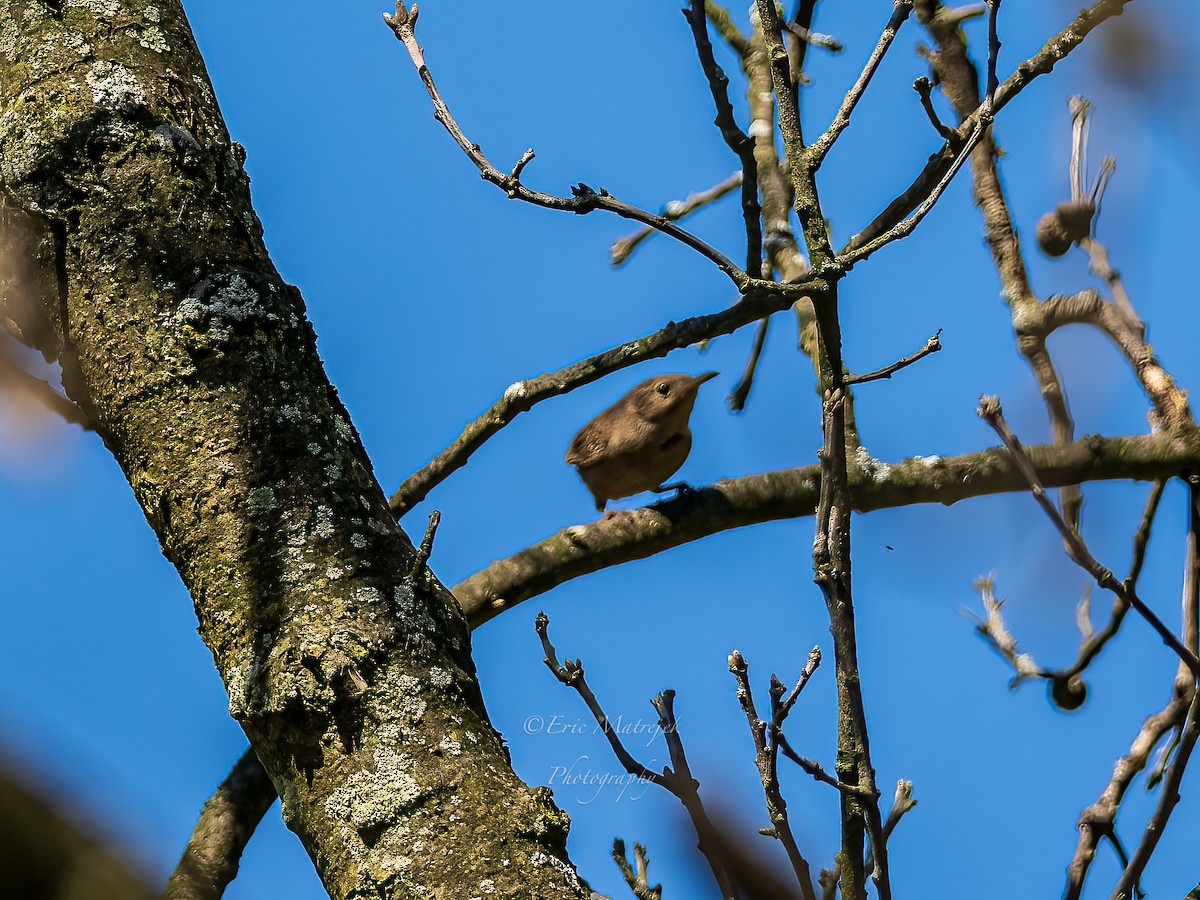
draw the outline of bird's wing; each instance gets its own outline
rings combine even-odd
[[[580,467],[593,464],[603,456],[608,443],[605,429],[601,420],[597,419],[588,423],[575,435],[568,449],[565,460],[570,465]]]

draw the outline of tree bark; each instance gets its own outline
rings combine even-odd
[[[488,721],[476,680],[465,620],[451,595],[423,566],[413,567],[414,549],[393,519],[357,434],[324,372],[301,298],[273,269],[250,201],[242,149],[230,140],[181,6],[176,0],[0,0],[0,319],[20,338],[61,363],[68,395],[82,408],[121,466],[162,546],[192,594],[201,631],[229,693],[230,708],[281,795],[284,819],[305,845],[332,897],[586,897],[564,851],[568,821],[545,789],[529,790],[512,772],[506,749]]]

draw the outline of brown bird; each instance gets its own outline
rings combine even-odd
[[[681,483],[668,485],[663,484],[683,465],[691,450],[692,436],[688,426],[699,386],[720,373],[709,372],[698,376],[676,374],[656,376],[639,384],[584,426],[573,439],[565,457],[567,463],[576,467],[581,478],[594,497],[597,510],[603,512],[608,500],[619,499],[646,491],[662,492],[686,486]]]

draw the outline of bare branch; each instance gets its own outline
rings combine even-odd
[[[1001,45],[998,35],[997,22],[999,8],[1002,0],[987,0],[988,16],[988,45],[987,86],[984,102],[988,111],[993,108],[996,94],[999,84],[997,74],[997,68],[998,56]]]
[[[164,896],[169,900],[219,900],[227,886],[237,875],[241,855],[259,823],[277,797],[276,789],[253,751],[248,748],[214,794],[206,803],[181,858],[166,887]]]
[[[755,748],[755,762],[760,776],[771,826],[766,833],[778,840],[784,847],[805,899],[816,900],[812,884],[811,870],[808,862],[801,853],[791,829],[786,803],[781,792],[778,775],[779,726],[774,715],[769,723],[758,716],[750,685],[747,664],[739,651],[735,650],[729,657],[729,668],[737,684],[737,698],[746,717]],[[815,664],[801,675],[802,682],[806,682],[816,668]],[[772,706],[776,706],[776,679],[772,680]],[[816,658],[818,665],[820,657],[818,652]]]
[[[874,239],[852,250],[843,250],[836,260],[844,269],[848,270],[884,246],[908,236],[934,206],[968,157],[978,144],[991,123],[991,116],[981,114],[976,121],[975,128],[960,149],[943,176],[911,215]]]
[[[672,201],[663,208],[662,215],[672,221],[679,221],[701,208],[726,196],[742,185],[742,174],[739,170],[723,181],[706,190],[691,194],[682,201]],[[612,245],[610,251],[610,260],[613,266],[619,266],[625,263],[640,244],[658,232],[650,227],[645,227],[625,237],[617,239]]]
[[[819,468],[814,466],[727,479],[681,496],[584,525],[576,525],[484,568],[452,588],[474,628],[527,600],[565,582],[599,570],[649,556],[722,531],[769,521],[813,515],[817,501]],[[850,472],[850,495],[854,511],[861,512],[926,503],[952,504],[973,497],[1028,490],[1028,485],[1006,451],[996,448],[956,457],[918,457],[891,464],[871,462],[869,470],[859,463]],[[1184,468],[1200,466],[1200,438],[1164,434],[1132,437],[1089,437],[1065,446],[1041,445],[1024,448],[1047,487],[1103,480],[1152,480],[1173,476]]]
[[[390,508],[398,517],[425,498],[431,490],[464,465],[473,453],[517,416],[544,400],[567,393],[611,373],[717,336],[730,333],[765,316],[788,309],[798,295],[823,295],[825,288],[820,278],[795,285],[774,285],[770,294],[753,293],[743,297],[733,306],[720,312],[673,322],[657,332],[624,344],[561,370],[513,384],[485,414],[470,424],[454,442],[424,467],[405,481],[390,499]]]
[[[957,140],[954,130],[946,126],[941,120],[932,104],[932,84],[928,77],[923,76],[916,79],[913,86],[920,98],[922,106],[930,122],[939,135],[947,141]]]
[[[793,22],[784,21],[782,24],[787,33],[805,44],[821,48],[833,54],[843,53],[844,45],[833,36],[817,32]]]
[[[848,385],[859,384],[884,379],[890,379],[892,375],[901,370],[942,349],[940,341],[941,328],[929,339],[924,347],[916,353],[902,359],[882,369],[863,375],[847,375],[844,382]]]
[[[649,886],[647,874],[649,862],[645,847],[639,843],[634,843],[636,870],[628,861],[626,848],[623,840],[615,837],[611,855],[620,870],[625,881],[637,900],[662,900],[662,885]]]
[[[911,13],[913,6],[912,0],[893,0],[893,11],[878,41],[858,79],[848,92],[829,127],[808,149],[809,163],[814,169],[818,168],[842,132],[848,127],[852,113],[865,92],[901,26]]]
[[[1069,526],[1052,502],[1048,500],[1036,470],[1021,445],[1004,420],[998,399],[994,397],[983,397],[978,413],[999,435],[1028,482],[1035,499],[1047,514],[1067,545],[1072,560],[1091,574],[1099,586],[1111,591],[1126,601],[1159,635],[1167,646],[1175,652],[1196,677],[1200,677],[1200,658],[1182,643],[1179,639],[1137,595],[1134,591],[1115,579],[1111,571],[1097,562],[1091,554],[1078,531]]]
[[[660,215],[656,215],[617,200],[604,189],[594,189],[582,183],[572,188],[572,196],[568,198],[551,195],[529,189],[520,181],[518,169],[506,174],[491,163],[477,144],[469,140],[451,114],[433,79],[414,31],[416,16],[411,14],[403,2],[398,2],[396,15],[384,15],[385,21],[405,47],[434,106],[435,116],[480,172],[484,179],[502,189],[510,199],[519,199],[544,208],[583,214],[602,209],[653,228],[683,243],[713,263],[744,293],[754,280],[726,257],[699,238]]]
[[[708,34],[704,0],[689,0],[689,6],[684,12],[691,26],[698,56],[707,79],[716,109],[715,123],[726,143],[741,162],[743,176],[741,188],[742,209],[747,242],[746,265],[746,273],[760,273],[762,263],[762,233],[761,210],[758,198],[758,178],[753,139],[741,130],[735,120],[735,115],[728,94],[728,78],[716,61]]]
[[[764,318],[759,323],[748,359],[742,375],[727,398],[727,405],[732,412],[740,412],[744,410],[746,401],[752,388],[758,364],[761,356],[770,322],[770,318]]]
[[[1101,0],[1086,9],[1082,10],[1070,24],[1045,43],[1041,50],[1018,65],[1015,71],[997,88],[991,114],[997,113],[1035,79],[1049,72],[1079,46],[1095,27],[1107,19],[1120,14],[1128,0]],[[893,227],[922,203],[942,179],[946,170],[957,156],[958,147],[975,131],[978,119],[984,112],[981,108],[963,120],[955,131],[953,140],[948,140],[930,159],[912,184],[886,206],[883,212],[849,241],[838,256],[845,256],[870,243]],[[977,14],[984,9],[980,7],[973,11]]]
[[[545,653],[544,663],[561,683],[574,689],[582,698],[604,733],[618,760],[629,774],[664,788],[677,797],[688,813],[698,834],[701,852],[706,858],[725,897],[733,896],[733,881],[722,849],[724,844],[707,814],[698,794],[698,782],[692,777],[683,748],[673,710],[674,691],[666,690],[651,701],[659,715],[659,724],[669,751],[672,767],[664,767],[661,774],[651,771],[635,759],[625,748],[586,681],[582,663],[577,659],[560,664],[548,634],[549,619],[543,612],[539,612],[534,623]]]

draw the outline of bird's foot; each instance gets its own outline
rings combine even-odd
[[[650,489],[655,493],[665,493],[671,491],[676,491],[676,499],[681,498],[687,495],[695,492],[695,489],[685,482],[681,481]]]

